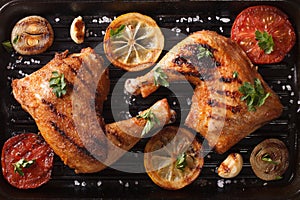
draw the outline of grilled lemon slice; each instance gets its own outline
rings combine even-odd
[[[164,37],[160,29],[156,23],[151,17],[137,13],[128,13],[120,16],[113,20],[107,28],[104,38],[104,50],[107,57],[111,63],[120,68],[129,71],[139,71],[147,68],[151,66],[156,62],[160,55],[164,46]]]
[[[199,175],[203,165],[204,161],[201,149],[202,145],[198,142],[193,134],[189,130],[172,126],[164,128],[154,136],[150,139],[145,148],[144,165],[147,173],[154,183],[161,187],[166,189],[173,190],[180,189],[188,185],[194,181]]]

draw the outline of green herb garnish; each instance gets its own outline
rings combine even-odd
[[[13,48],[11,42],[7,40],[7,41],[2,42],[2,45],[8,53],[12,52],[13,50]]]
[[[275,180],[280,180],[284,177],[280,176],[277,176],[276,175]]]
[[[256,38],[254,39],[258,40],[258,44],[261,49],[265,51],[264,52],[267,54],[270,54],[274,49],[273,50],[274,45],[274,41],[273,40],[272,35],[271,35],[264,31],[265,32],[261,32],[257,30],[256,29],[255,36]]]
[[[142,118],[146,120],[147,120],[146,124],[141,134],[141,136],[143,136],[149,132],[154,126],[156,124],[160,125],[160,121],[158,119],[155,115],[154,112],[153,114],[150,108],[148,111],[144,112],[136,117],[138,118]]]
[[[239,89],[239,90],[244,96],[240,97],[242,101],[246,101],[248,108],[249,111],[256,111],[256,107],[258,106],[258,107],[262,106],[265,102],[265,101],[270,95],[270,93],[265,93],[265,92],[261,83],[259,79],[255,78],[254,81],[254,85],[248,82],[245,82]]]
[[[110,29],[110,35],[111,37],[115,37],[119,36],[122,31],[124,30],[125,26],[126,25],[122,25],[120,26],[114,30],[115,29]]]
[[[66,87],[67,85],[64,78],[64,74],[60,74],[56,71],[53,71],[52,73],[52,77],[51,77],[49,82],[50,86],[53,90],[52,90],[58,98],[62,97],[62,95],[65,95],[67,90]]]
[[[167,81],[168,77],[163,71],[160,67],[157,67],[154,71],[154,82],[155,86],[159,86],[160,85],[165,87],[169,87],[169,82]]]
[[[238,78],[238,72],[236,71],[234,71],[232,75],[232,76],[234,79]]]
[[[35,163],[35,160],[32,160],[28,161],[23,158],[21,159],[15,163],[13,164],[14,168],[14,172],[17,173],[18,173],[22,176],[24,176],[23,168],[28,168]]]
[[[182,170],[186,167],[187,164],[186,159],[186,155],[187,154],[183,153],[181,154],[177,157],[176,164],[176,168]]]
[[[17,43],[19,39],[19,35],[15,35],[17,36],[13,39],[13,44],[16,44]]]
[[[278,163],[272,160],[272,159],[269,154],[266,153],[266,155],[265,153],[261,159],[262,160],[273,164],[278,165]]]
[[[213,57],[213,54],[209,51],[210,50],[200,45],[198,48],[199,52],[197,56],[198,60],[199,60],[205,57]]]

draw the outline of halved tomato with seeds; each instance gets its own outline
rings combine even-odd
[[[3,175],[8,182],[15,187],[22,189],[35,188],[40,186],[45,183],[49,181],[51,174],[53,166],[53,162],[54,152],[44,140],[39,135],[32,133],[24,133],[12,137],[5,142],[2,151],[1,162]]]
[[[257,6],[250,7],[242,11],[236,18],[233,24],[231,31],[231,39],[237,42],[247,54],[253,63],[258,64],[263,64],[276,63],[282,61],[287,53],[291,50],[295,43],[296,38],[294,30],[289,20],[287,15],[277,8],[272,6],[263,5]],[[270,41],[268,40],[273,40],[273,45],[271,51],[269,48],[268,50],[264,49],[264,43],[262,46],[260,42]],[[259,41],[258,34],[265,36],[265,41]],[[271,36],[272,38],[267,38],[267,36]]]

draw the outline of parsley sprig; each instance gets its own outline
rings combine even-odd
[[[13,163],[14,168],[14,172],[17,173],[18,173],[22,176],[24,176],[23,168],[28,168],[35,163],[35,160],[33,160],[27,161],[27,160],[23,158],[21,159],[15,163]]]
[[[274,42],[272,36],[273,35],[268,34],[266,31],[262,32],[261,32],[257,30],[256,29],[255,35],[256,39],[258,42],[259,47],[267,54],[270,54],[274,49],[273,50],[274,46]]]
[[[255,77],[254,81],[254,85],[248,82],[244,82],[244,83],[239,89],[239,90],[244,96],[240,97],[242,101],[246,101],[248,108],[249,111],[256,111],[256,107],[258,107],[262,106],[265,102],[265,101],[270,95],[270,93],[265,93],[264,89],[259,79]]]
[[[165,87],[169,87],[169,82],[167,81],[168,77],[163,71],[160,67],[157,67],[154,71],[154,75],[153,73],[154,78],[154,82],[155,86],[159,86],[160,85]]]
[[[117,28],[115,29],[110,29],[110,36],[113,37],[118,37],[123,30],[125,29],[125,25],[122,25]]]
[[[197,55],[198,60],[199,60],[205,57],[213,57],[213,55],[209,50],[209,49],[204,47],[200,45],[198,48],[199,53]]]
[[[7,52],[9,53],[13,51],[13,48],[11,42],[8,40],[5,41],[4,42],[3,40],[2,45]]]
[[[156,116],[151,110],[150,108],[149,110],[138,115],[137,118],[142,118],[146,120],[147,120],[146,124],[141,134],[141,136],[143,136],[149,132],[156,124],[160,125],[160,122]]]
[[[278,163],[272,160],[271,156],[270,155],[266,153],[266,155],[265,153],[261,159],[262,160],[268,162],[272,164],[278,165]]]
[[[176,164],[175,164],[177,169],[183,170],[186,166],[187,164],[186,159],[186,155],[187,154],[183,153],[181,154],[177,157]]]
[[[55,95],[59,98],[66,94],[67,89],[66,87],[67,85],[65,81],[64,74],[60,74],[56,71],[53,71],[52,73],[52,77],[51,77],[49,82],[50,86],[53,90],[52,90]]]

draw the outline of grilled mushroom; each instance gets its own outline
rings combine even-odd
[[[11,38],[11,42],[14,49],[19,53],[23,55],[32,55],[41,53],[47,50],[52,44],[54,39],[54,35],[53,30],[49,22],[45,18],[38,16],[29,16],[24,18],[17,22],[12,31]]]
[[[287,148],[283,142],[277,139],[266,139],[255,147],[252,152],[250,158],[250,160],[251,166],[254,172],[260,179],[268,181],[280,179],[287,169],[289,164],[289,157]]]

